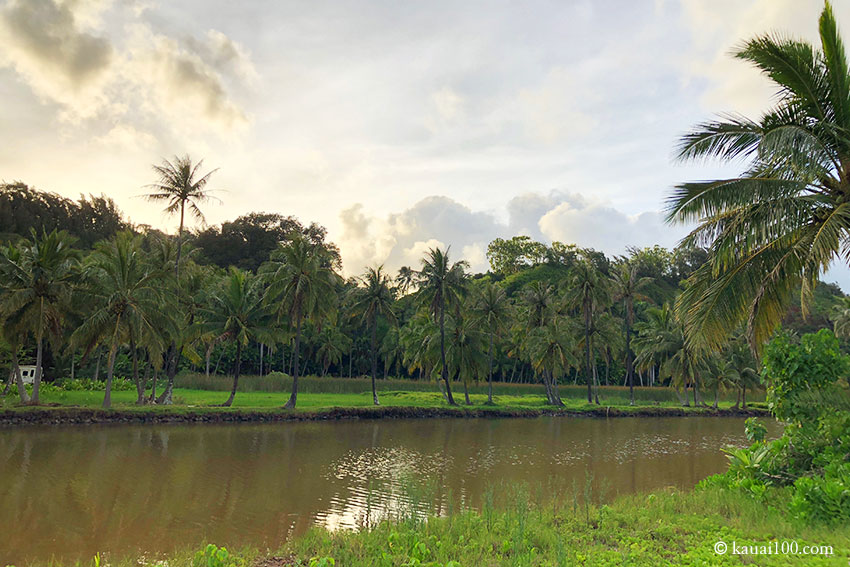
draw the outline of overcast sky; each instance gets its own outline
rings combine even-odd
[[[696,122],[731,109],[755,116],[771,103],[771,86],[748,66],[727,56],[735,44],[758,33],[777,29],[816,41],[819,0],[442,1],[305,1],[11,0],[0,4],[0,180],[17,180],[70,197],[91,193],[111,196],[132,220],[175,232],[177,222],[137,197],[154,178],[150,166],[168,156],[187,153],[218,169],[210,184],[224,203],[206,206],[207,222],[218,223],[251,211],[273,211],[324,224],[342,249],[346,273],[358,273],[366,264],[414,265],[430,245],[449,245],[479,270],[486,268],[486,244],[495,237],[523,233],[545,241],[573,242],[618,255],[628,246],[674,245],[687,229],[663,224],[663,200],[676,182],[736,174],[739,167],[673,163],[674,140]],[[850,31],[850,1],[835,5],[839,24]],[[844,268],[826,276],[850,291],[850,276]]]

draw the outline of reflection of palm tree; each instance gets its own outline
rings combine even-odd
[[[447,402],[451,405],[456,405],[451,392],[446,361],[445,334],[445,313],[447,306],[456,305],[460,300],[465,291],[465,275],[464,270],[467,265],[463,260],[453,264],[449,262],[448,249],[444,252],[438,248],[430,249],[422,263],[422,269],[419,273],[419,291],[423,302],[427,304],[432,315],[439,328],[440,336],[440,357],[441,377],[445,385]]]
[[[289,324],[295,326],[295,345],[293,355],[293,379],[291,396],[284,407],[290,409],[296,407],[299,370],[299,355],[303,321],[307,319],[318,321],[331,312],[335,304],[336,296],[335,288],[338,277],[329,266],[330,262],[325,250],[300,236],[296,236],[273,252],[270,261],[262,267],[269,284],[265,296],[266,304],[274,307],[279,318],[286,317]]]
[[[669,220],[701,224],[684,240],[684,244],[709,244],[708,260],[692,275],[692,285],[680,296],[690,337],[718,348],[745,320],[751,347],[757,351],[786,313],[792,292],[801,285],[804,310],[819,276],[837,256],[845,256],[850,232],[850,174],[850,80],[846,54],[830,4],[826,3],[820,18],[821,50],[803,41],[768,34],[746,42],[735,55],[753,64],[778,87],[776,105],[757,120],[735,115],[700,124],[680,141],[680,159],[718,158],[724,161],[747,159],[750,167],[738,178],[681,184],[669,198]]]
[[[377,335],[378,317],[383,316],[391,321],[395,321],[395,316],[392,310],[394,299],[389,277],[384,273],[382,265],[374,268],[368,268],[361,279],[363,287],[359,287],[354,290],[354,299],[352,307],[355,312],[360,312],[370,328],[371,380],[374,405],[379,405],[376,389],[377,359]]]
[[[31,403],[39,404],[39,392],[43,371],[43,344],[45,336],[55,337],[59,335],[63,320],[70,308],[77,257],[71,246],[72,238],[64,231],[38,234],[32,230],[32,240],[23,241],[17,248],[11,246],[0,257],[3,292],[0,313],[4,326],[24,333],[28,331],[34,333],[36,340],[36,366]]]

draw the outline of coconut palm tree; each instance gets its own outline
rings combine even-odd
[[[637,266],[624,261],[617,268],[612,275],[612,281],[614,288],[614,301],[623,300],[625,315],[625,334],[626,368],[627,381],[629,386],[630,405],[634,405],[634,354],[631,348],[631,338],[634,321],[634,300],[649,301],[648,297],[641,292],[653,283],[652,277],[638,277]]]
[[[322,376],[326,375],[331,364],[339,364],[344,354],[350,351],[352,342],[350,338],[343,333],[336,325],[325,325],[315,338],[317,346],[316,355],[322,366]]]
[[[591,352],[591,338],[593,314],[603,306],[607,306],[610,299],[610,284],[604,276],[587,257],[583,257],[574,264],[567,294],[568,301],[580,309],[584,326],[585,367],[588,403],[593,403]]]
[[[563,306],[552,285],[537,280],[524,288],[520,296],[519,306],[521,314],[514,329],[515,353],[531,363],[536,373],[540,375],[544,385],[548,403],[555,405],[560,405],[561,401],[550,379],[548,372],[538,372],[539,366],[535,367],[533,358],[531,353],[529,339],[536,329],[546,327],[558,317]]]
[[[64,231],[37,234],[33,229],[30,240],[23,241],[17,249],[10,247],[0,258],[0,273],[2,277],[3,294],[0,306],[0,318],[6,326],[17,333],[32,332],[36,340],[36,366],[31,403],[38,405],[40,385],[43,373],[43,358],[44,338],[57,338],[60,334],[63,321],[69,311],[76,277],[77,253],[72,247],[73,239]]]
[[[355,313],[360,313],[370,329],[371,379],[374,406],[379,404],[376,388],[377,360],[377,352],[378,348],[377,337],[378,318],[382,316],[391,322],[395,322],[396,318],[392,310],[395,299],[389,276],[383,270],[383,265],[372,268],[367,268],[360,280],[364,287],[354,288],[354,298],[352,304],[352,308]]]
[[[212,175],[218,169],[214,169],[201,176],[200,171],[203,164],[203,159],[193,164],[190,156],[186,155],[182,157],[176,155],[171,162],[165,158],[161,164],[152,166],[159,179],[156,183],[149,185],[153,192],[143,196],[150,201],[166,203],[165,211],[170,214],[179,214],[179,223],[176,256],[174,269],[176,276],[179,271],[185,220],[186,207],[194,218],[200,221],[205,220],[200,205],[214,198],[206,187]]]
[[[336,287],[340,279],[332,270],[327,251],[299,235],[294,235],[290,241],[281,245],[272,254],[269,262],[263,265],[261,270],[268,284],[264,301],[276,314],[279,320],[286,318],[288,324],[295,328],[295,340],[293,356],[293,380],[291,396],[284,407],[289,410],[296,406],[299,371],[299,357],[303,323],[306,319],[317,323],[331,313],[336,304]]]
[[[406,295],[411,286],[415,284],[417,274],[415,270],[408,266],[402,266],[399,270],[395,280],[400,297]]]
[[[440,334],[440,361],[441,375],[446,391],[446,398],[449,405],[456,405],[453,398],[449,382],[448,367],[446,360],[445,333],[445,314],[447,307],[456,305],[461,299],[465,293],[465,285],[466,281],[465,268],[469,265],[464,261],[450,263],[448,249],[444,251],[438,248],[431,248],[422,261],[422,268],[419,273],[417,281],[419,288],[420,300],[426,305],[439,328]]]
[[[81,291],[93,308],[82,323],[71,336],[71,344],[85,348],[87,354],[100,343],[108,344],[107,377],[103,408],[111,407],[111,392],[115,360],[119,345],[130,343],[132,351],[139,337],[154,335],[173,324],[173,320],[167,316],[169,300],[162,292],[163,271],[151,267],[141,248],[141,238],[129,232],[121,232],[112,240],[99,243],[86,261],[83,274],[84,286]]]
[[[746,160],[748,166],[738,178],[680,184],[668,199],[668,221],[698,224],[683,243],[708,245],[708,261],[692,275],[692,284],[680,297],[690,340],[720,347],[729,335],[745,321],[751,348],[757,352],[784,316],[795,288],[800,288],[804,309],[820,273],[839,257],[847,258],[850,228],[850,70],[831,6],[827,1],[819,19],[820,49],[807,42],[773,34],[756,37],[736,49],[735,56],[756,66],[777,88],[775,104],[758,119],[732,114],[699,124],[681,139],[677,154],[682,161],[716,158],[722,161]]]
[[[760,383],[760,375],[758,363],[748,347],[745,335],[741,333],[733,337],[728,343],[723,353],[725,364],[723,368],[723,375],[726,380],[737,387],[738,391],[735,407],[737,409],[743,401],[743,408],[746,409],[746,388],[756,388]]]
[[[831,316],[833,323],[833,329],[836,336],[843,339],[850,338],[850,298],[846,297],[842,297],[837,305],[833,309]]]
[[[569,368],[575,366],[577,362],[573,355],[573,349],[571,333],[569,328],[570,320],[562,318],[554,318],[549,322],[533,329],[528,338],[528,351],[532,365],[538,373],[547,375],[552,392],[551,404],[559,406],[564,406],[558,391],[558,379],[566,373]]]
[[[510,318],[511,310],[510,304],[504,291],[501,287],[493,283],[487,283],[478,292],[473,302],[473,309],[477,322],[485,326],[488,332],[488,406],[493,404],[492,394],[493,364],[493,349],[495,336],[503,330]]]
[[[252,341],[274,340],[274,334],[270,325],[270,316],[263,305],[259,279],[232,266],[218,289],[209,295],[207,303],[199,312],[201,322],[197,324],[197,334],[211,336],[215,342],[233,342],[236,346],[236,359],[234,365],[233,383],[229,398],[221,405],[228,408],[232,405],[237,391],[241,368],[242,349]]]

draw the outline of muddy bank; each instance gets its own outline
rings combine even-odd
[[[420,407],[381,406],[367,407],[330,408],[314,411],[288,411],[277,409],[263,411],[215,408],[195,409],[182,407],[132,410],[133,409],[108,410],[69,407],[17,409],[0,412],[0,426],[33,425],[57,425],[123,423],[206,423],[304,421],[316,420],[424,418],[499,418],[555,416],[611,418],[618,417],[670,417],[703,416],[744,417],[769,415],[767,411],[759,408],[733,409],[647,407],[622,408],[605,406],[583,410],[529,409],[494,408],[476,409],[437,407],[424,408]]]

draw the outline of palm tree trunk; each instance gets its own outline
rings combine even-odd
[[[144,383],[141,382],[138,370],[138,355],[134,338],[131,334],[130,345],[133,377],[137,390],[137,396],[136,405],[143,405],[145,392]]]
[[[177,249],[175,263],[175,277],[179,277],[179,265],[181,257],[182,245],[182,237],[184,226],[185,200],[181,201],[180,216],[180,220],[178,232],[177,245]]]
[[[733,408],[737,410],[739,408],[741,399],[741,390],[742,389],[738,388],[736,394],[736,402]]]
[[[564,405],[560,397],[559,391],[558,380],[553,371],[550,373],[551,379],[554,399],[557,406],[563,407]]]
[[[293,369],[293,378],[291,395],[284,407],[284,409],[291,409],[295,408],[297,401],[297,391],[299,372],[299,359],[301,330],[301,316],[299,312],[296,316],[296,332],[294,352],[292,357]]]
[[[592,385],[590,345],[590,310],[589,301],[586,297],[584,303],[585,351],[586,364],[585,368],[586,372],[587,390],[587,402],[592,404]]]
[[[630,405],[634,406],[634,381],[633,354],[630,347],[631,339],[631,320],[632,316],[631,307],[627,302],[626,324],[625,326],[626,338],[625,336],[626,362],[626,369],[627,379],[629,387]]]
[[[112,338],[108,359],[107,379],[106,384],[104,400],[102,406],[105,409],[109,409],[111,405],[111,390],[113,377],[114,365],[116,355],[118,346],[118,331],[121,317],[119,315],[116,320],[116,323]]]
[[[22,377],[20,369],[16,347],[12,346],[12,357],[13,369],[20,399],[22,404],[28,404],[32,401],[26,389]]]
[[[98,381],[99,377],[100,368],[102,355],[102,351],[100,347],[98,345],[97,351],[98,355],[96,365],[94,376],[94,381]]]
[[[373,398],[373,404],[377,406],[379,403],[376,388],[377,358],[377,338],[376,333],[377,323],[376,314],[373,314],[371,329],[371,382]]]
[[[744,383],[742,390],[742,409],[746,409],[747,408],[746,397],[746,386]]]
[[[227,401],[223,404],[223,407],[230,407],[234,400],[237,390],[241,367],[242,342],[237,341],[236,358],[234,369],[234,375],[232,387],[230,395]]]
[[[31,403],[35,405],[39,404],[39,392],[42,375],[43,344],[43,337],[39,336],[37,343],[36,367],[33,385],[33,393],[31,399]]]
[[[488,396],[487,405],[493,405],[493,334],[492,329],[489,337],[488,360]]]
[[[206,350],[205,355],[205,375],[208,380],[210,373],[210,362],[213,345],[213,343],[211,343]]]
[[[467,405],[471,405],[471,402],[469,397],[468,388],[468,383],[466,379],[463,379],[464,392],[465,398],[465,404]]]
[[[155,403],[156,399],[156,389],[159,369],[154,368],[154,373],[152,383],[152,388],[151,393],[148,399],[149,403]]]
[[[449,382],[448,374],[448,370],[446,362],[445,341],[445,329],[444,322],[445,302],[444,298],[441,298],[439,323],[440,331],[440,340],[441,360],[442,366],[441,371],[442,379],[445,385],[446,393],[446,398],[449,405],[457,405],[453,398]]]

